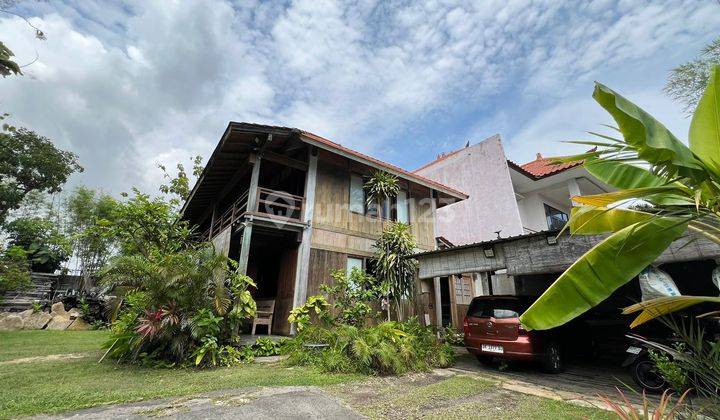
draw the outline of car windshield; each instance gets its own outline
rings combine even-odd
[[[468,316],[471,317],[486,318],[493,317],[497,319],[516,318],[522,311],[520,301],[513,299],[476,299],[471,304],[468,310]]]

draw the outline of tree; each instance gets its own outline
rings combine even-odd
[[[20,247],[12,247],[6,250],[0,249],[0,299],[7,292],[25,288],[31,286],[30,270],[27,257],[27,253]]]
[[[32,191],[42,191],[50,193],[55,193],[61,191],[63,185],[71,174],[75,172],[82,172],[83,168],[79,165],[77,157],[74,153],[57,149],[53,144],[51,140],[25,128],[18,128],[5,124],[0,134],[0,226],[5,220],[9,211],[19,208],[24,198]],[[9,115],[4,113],[3,119]]]
[[[603,141],[583,142],[598,147],[596,151],[564,159],[568,161],[586,160],[584,165],[593,176],[619,190],[614,192],[573,198],[581,207],[573,208],[568,227],[572,234],[612,234],[591,249],[562,274],[519,319],[528,329],[549,329],[566,323],[599,303],[649,265],[674,241],[690,231],[720,245],[720,66],[716,66],[693,116],[689,133],[689,148],[659,122],[631,102],[602,84],[597,83],[593,97],[615,120],[622,138],[601,135]],[[720,302],[720,297],[679,296],[653,299],[626,308],[626,313],[642,311],[631,326],[638,325],[657,316],[680,310],[704,301]],[[642,200],[652,207],[620,208],[629,200]]]
[[[46,217],[19,217],[7,224],[5,229],[9,236],[9,245],[24,250],[32,270],[40,272],[51,273],[59,269],[62,263],[71,256],[71,245],[69,239],[63,235],[52,220]]]
[[[113,237],[103,234],[104,227],[112,222],[118,205],[117,201],[110,195],[100,193],[83,186],[79,186],[64,200],[63,207],[66,223],[65,229],[72,242],[73,254],[77,259],[81,273],[87,282],[107,261],[114,251],[116,242]]]
[[[673,99],[684,104],[684,110],[688,115],[692,115],[708,82],[711,72],[713,66],[720,64],[720,36],[703,48],[698,58],[681,65],[671,70],[664,91]]]
[[[167,181],[167,184],[163,184],[159,188],[162,193],[175,197],[170,199],[174,206],[180,205],[189,198],[190,192],[190,180],[183,164],[179,162],[176,166],[177,174],[173,177],[168,171],[165,165],[158,164],[158,168],[163,172],[164,177]],[[198,155],[191,158],[193,166],[193,175],[196,179],[200,176],[203,170],[202,161],[202,157]]]
[[[12,51],[0,40],[0,75],[6,77],[12,74],[17,75],[21,75],[22,73],[19,66],[12,58],[14,55]]]
[[[417,267],[417,261],[408,257],[415,252],[416,240],[412,233],[409,225],[399,222],[395,223],[391,222],[383,231],[381,236],[374,245],[376,259],[374,273],[377,279],[389,285],[390,294],[396,305],[396,312],[399,320],[403,320],[402,299],[409,300],[413,298],[414,284]]]

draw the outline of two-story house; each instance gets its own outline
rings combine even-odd
[[[213,241],[218,249],[238,261],[239,269],[254,279],[259,287],[254,292],[256,299],[275,299],[272,331],[287,334],[291,330],[286,318],[292,309],[303,304],[308,296],[319,293],[319,285],[329,281],[331,270],[364,267],[374,252],[373,245],[390,219],[409,223],[417,239],[419,251],[435,249],[435,209],[468,198],[459,190],[360,153],[312,133],[293,128],[231,122],[228,126],[199,178],[182,210],[184,217],[199,228],[205,238]],[[401,191],[391,202],[367,203],[363,179],[373,170],[381,170],[397,176],[401,184]]]
[[[610,191],[610,187],[593,178],[579,162],[553,166],[551,159],[544,158],[538,153],[535,161],[519,165],[507,159],[499,134],[473,145],[468,146],[440,155],[434,160],[413,172],[470,194],[469,199],[438,211],[438,235],[455,245],[460,245],[561,228],[567,220],[572,204],[570,196],[594,194]]]

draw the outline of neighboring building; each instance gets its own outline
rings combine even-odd
[[[452,325],[460,329],[470,301],[476,296],[498,294],[538,296],[567,268],[604,236],[556,236],[567,220],[572,206],[571,196],[598,194],[612,189],[590,175],[580,162],[556,165],[538,153],[536,160],[522,165],[515,164],[505,157],[500,137],[496,135],[476,144],[445,154],[414,172],[469,193],[470,199],[437,210],[437,249],[416,254],[419,264],[418,310],[434,325]],[[677,239],[655,262],[672,274],[682,292],[686,294],[714,293],[710,274],[717,265],[713,259],[720,257],[720,247],[701,237]]]
[[[289,334],[288,314],[292,308],[302,305],[308,296],[319,293],[319,285],[330,280],[331,270],[366,266],[366,260],[373,255],[373,245],[388,220],[397,220],[409,223],[418,241],[418,249],[427,251],[435,249],[434,223],[436,208],[468,198],[463,192],[349,149],[312,133],[292,128],[230,122],[182,210],[185,218],[199,227],[205,238],[212,240],[218,248],[237,261],[240,269],[256,281],[258,288],[254,293],[256,299],[276,299],[273,331]],[[391,201],[367,205],[363,188],[363,176],[377,168],[395,175],[401,180],[401,193]]]
[[[460,245],[558,228],[567,220],[572,205],[571,196],[603,193],[611,190],[608,186],[592,178],[580,162],[560,165],[553,165],[550,159],[544,158],[538,153],[535,161],[520,165],[507,160],[499,134],[474,145],[470,145],[446,154],[439,155],[437,159],[414,171],[415,173],[468,193],[469,199],[455,205],[438,210],[437,233],[456,245]]]

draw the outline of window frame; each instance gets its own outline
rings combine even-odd
[[[561,229],[569,220],[569,215],[566,213],[560,210],[555,207],[543,202],[544,210],[546,221],[547,226],[549,230],[554,230]],[[553,227],[550,222],[552,218],[552,216],[556,215],[560,215],[560,214],[564,216],[564,222],[563,226],[557,227]],[[558,212],[557,213],[551,214],[552,211]]]
[[[354,214],[367,215],[367,197],[364,185],[365,184],[363,175],[359,173],[355,172],[350,172],[349,181],[349,196],[348,194],[349,202],[349,211]],[[362,193],[362,203],[361,207],[363,212],[359,212],[353,209],[353,205],[352,201],[353,195],[353,177],[359,178],[361,183],[360,185]]]

